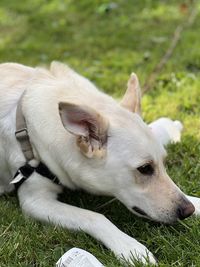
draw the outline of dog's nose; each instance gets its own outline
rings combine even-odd
[[[194,205],[190,202],[188,200],[185,204],[184,202],[184,205],[180,205],[177,210],[177,215],[180,220],[182,220],[190,216],[194,213],[195,209]]]

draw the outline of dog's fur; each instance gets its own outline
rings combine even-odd
[[[114,196],[118,199],[130,210],[138,215],[162,222],[171,223],[177,220],[181,215],[183,219],[193,213],[194,207],[166,173],[163,163],[166,153],[162,145],[158,142],[140,116],[140,91],[137,77],[134,73],[130,78],[125,96],[120,104],[107,95],[101,92],[90,82],[66,66],[59,63],[53,62],[49,70],[38,68],[32,68],[12,63],[0,64],[0,167],[1,171],[0,184],[0,194],[11,191],[13,187],[10,183],[18,168],[25,164],[25,158],[15,137],[15,126],[16,108],[20,98],[25,91],[22,102],[22,109],[26,120],[28,131],[36,160],[44,162],[59,179],[62,185],[72,189],[80,188],[92,193]],[[145,263],[147,254],[151,263],[156,263],[153,255],[141,244],[121,231],[102,215],[94,212],[62,203],[55,199],[62,188],[37,173],[33,173],[30,178],[21,185],[18,191],[19,200],[22,210],[29,215],[43,221],[50,221],[55,224],[75,230],[81,229],[101,241],[117,255],[129,259],[132,254]],[[198,213],[199,207],[199,200],[191,197],[190,199],[194,204]],[[144,165],[148,165],[150,174],[142,174]]]

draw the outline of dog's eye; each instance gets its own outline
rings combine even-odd
[[[143,165],[137,168],[137,169],[141,174],[146,175],[153,175],[154,171],[154,169],[152,165],[150,164],[146,164],[144,165]]]

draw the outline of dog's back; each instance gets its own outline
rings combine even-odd
[[[24,66],[20,64],[14,63],[3,63],[5,64],[0,64],[0,81],[1,79],[0,88],[0,120],[6,116],[8,115],[9,116],[13,109],[14,108],[16,108],[16,104],[18,101],[26,86],[26,82],[30,79],[33,74],[34,70],[33,68]]]

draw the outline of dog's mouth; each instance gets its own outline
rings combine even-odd
[[[131,208],[133,209],[132,210],[138,214],[138,215],[149,218],[148,214],[141,209],[135,206]]]
[[[155,222],[164,224],[169,225],[173,224],[177,222],[177,218],[173,218],[169,219],[169,218],[166,220],[161,220],[154,218],[153,218],[150,216],[143,210],[135,206],[130,209],[134,212],[133,213],[140,217],[142,217],[150,220]]]

